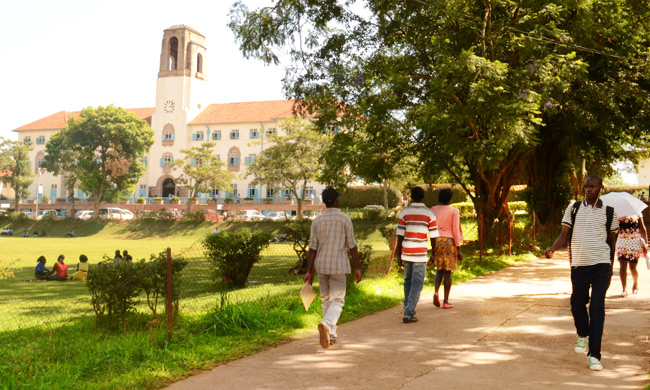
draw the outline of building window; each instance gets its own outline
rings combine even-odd
[[[31,137],[29,136],[25,136],[23,140],[24,145],[25,144],[27,144],[31,143]]]
[[[266,197],[269,198],[273,198],[274,196],[274,188],[267,188],[266,191]]]
[[[266,135],[268,136],[277,134],[277,132],[275,128],[270,128],[266,130]]]
[[[250,129],[249,134],[249,138],[251,139],[255,139],[259,138],[259,133],[257,129]]]
[[[233,130],[231,130],[230,135],[230,139],[236,140],[234,139],[239,139],[239,130],[237,129]]]
[[[199,131],[192,135],[192,140],[197,141],[202,141],[204,139],[204,135],[203,131]]]
[[[41,168],[43,163],[44,163],[44,158],[42,157],[38,157],[37,160],[37,165],[36,163],[37,168]]]
[[[199,73],[202,73],[203,65],[203,61],[201,53],[198,53],[197,56],[197,69],[195,70]]]
[[[56,190],[58,187],[58,185],[56,184],[52,184],[51,186],[51,190],[52,189]]]
[[[239,165],[239,155],[233,154],[232,153],[229,157],[228,164],[231,167],[238,167]]]
[[[173,158],[171,154],[166,154],[161,158],[161,162],[160,166],[162,167],[166,167],[170,166],[173,162]]]
[[[249,185],[248,190],[248,197],[253,198],[255,198],[257,194],[255,186]]]
[[[148,160],[145,156],[145,158],[143,158],[137,159],[146,166],[145,167],[149,166],[148,165]]]
[[[245,157],[245,166],[246,166],[250,165],[255,164],[256,160],[256,154],[250,154],[249,156]]]
[[[219,189],[212,189],[211,192],[212,198],[218,199],[219,197]]]
[[[232,184],[232,191],[233,191],[230,195],[230,197],[235,198],[238,196],[237,184]]]
[[[168,70],[177,70],[178,47],[178,40],[176,37],[172,37],[169,41],[169,62],[168,66],[169,66]]]
[[[45,143],[45,136],[38,136],[36,139],[36,144],[40,145],[44,145]]]
[[[143,184],[140,185],[140,190],[146,190],[147,188],[147,186]]]
[[[216,161],[221,161],[220,156],[220,154],[217,154],[216,157]]]
[[[221,130],[216,130],[216,131],[212,133],[212,140],[221,140]]]

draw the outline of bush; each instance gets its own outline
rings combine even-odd
[[[358,243],[358,252],[360,263],[362,275],[365,275],[369,267],[371,258],[372,250],[372,246],[369,244],[363,243]],[[355,273],[353,269],[353,272],[346,277],[347,286],[350,287],[355,281]],[[348,250],[348,257],[351,265],[354,266],[354,263]]]
[[[7,264],[0,260],[0,280],[11,278],[15,277],[14,273],[14,269],[15,269],[14,265],[18,260],[15,261],[11,263]]]
[[[383,205],[383,186],[367,185],[365,186],[350,186],[343,190],[339,199],[339,207],[344,208],[362,208],[367,205],[374,204]],[[388,204],[389,208],[394,208],[400,204],[402,195],[398,190],[392,187],[389,187],[388,192]]]
[[[290,273],[297,274],[303,274],[306,272],[307,264],[307,256],[309,248],[310,235],[311,231],[311,220],[307,219],[302,219],[298,220],[294,220],[284,225],[280,231],[282,239],[286,241],[292,242],[294,250],[298,258],[297,262],[289,271]]]
[[[137,204],[144,204],[145,202],[145,198],[143,197],[138,197],[136,201]]]
[[[115,319],[121,319],[123,323],[128,312],[132,310],[136,304],[136,299],[142,290],[142,285],[137,277],[144,267],[144,260],[136,264],[128,262],[112,262],[109,260],[100,263],[88,275],[86,285],[91,295],[91,302],[98,321],[107,325],[115,323]]]
[[[464,202],[460,203],[454,203],[450,205],[455,207],[459,210],[459,214],[461,218],[472,218],[476,217],[476,213],[472,202]],[[528,211],[528,204],[524,201],[517,201],[515,202],[508,202],[508,208],[511,214],[517,211]]]
[[[166,251],[162,251],[158,255],[152,254],[150,258],[150,262],[144,264],[143,271],[140,280],[142,288],[146,295],[148,306],[152,311],[154,318],[157,318],[157,306],[160,297],[166,298],[167,294],[166,284],[167,272],[167,255]],[[172,305],[176,314],[179,312],[180,289],[181,278],[177,276],[185,267],[188,263],[182,256],[177,255],[172,258]]]
[[[192,210],[188,213],[187,213],[183,216],[183,220],[197,222],[203,222],[205,219],[205,211],[203,210]]]
[[[388,214],[388,211],[382,208],[383,209],[363,209],[362,211],[363,219],[365,219],[373,221],[378,221],[387,218]]]
[[[232,204],[233,202],[233,198],[225,198],[224,201],[225,204]]]
[[[606,185],[604,193],[615,192],[627,192],[631,194],[636,196],[638,194],[642,191],[648,191],[648,186],[638,185]]]
[[[260,254],[262,250],[268,246],[271,238],[271,234],[267,232],[261,231],[252,232],[248,229],[244,228],[236,232],[222,231],[216,234],[208,234],[203,241],[206,256],[214,268],[215,280],[223,279],[227,286],[239,288],[244,287],[246,283],[251,270],[254,264],[260,260]]]
[[[271,204],[273,203],[273,199],[271,198],[266,198],[262,199],[262,201],[264,204]]]

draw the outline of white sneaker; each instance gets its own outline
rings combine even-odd
[[[576,353],[585,353],[587,349],[587,337],[582,337],[578,336],[576,341],[574,345],[574,349]]]
[[[603,366],[599,359],[595,358],[596,357],[589,356],[588,358],[588,362],[590,369],[595,371],[599,371],[603,369]]]

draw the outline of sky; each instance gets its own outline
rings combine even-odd
[[[284,99],[281,84],[286,63],[268,66],[256,59],[244,59],[227,24],[229,10],[234,0],[199,1],[137,0],[88,1],[68,0],[0,0],[0,24],[5,32],[0,58],[0,136],[16,140],[18,135],[11,130],[62,110],[77,111],[89,106],[105,106],[111,104],[125,108],[153,107],[155,103],[156,80],[159,67],[163,30],[177,24],[186,24],[205,36],[208,50],[206,62],[210,93],[209,103],[220,103]],[[270,1],[243,0],[251,9]]]

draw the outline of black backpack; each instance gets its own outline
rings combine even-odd
[[[615,243],[611,241],[610,232],[613,220],[614,208],[610,206],[606,206],[606,242],[610,249],[610,259],[613,261],[615,253]],[[569,254],[571,259],[571,243],[573,228],[575,224],[575,219],[582,202],[577,201],[572,205],[571,216],[571,230],[568,237]]]

